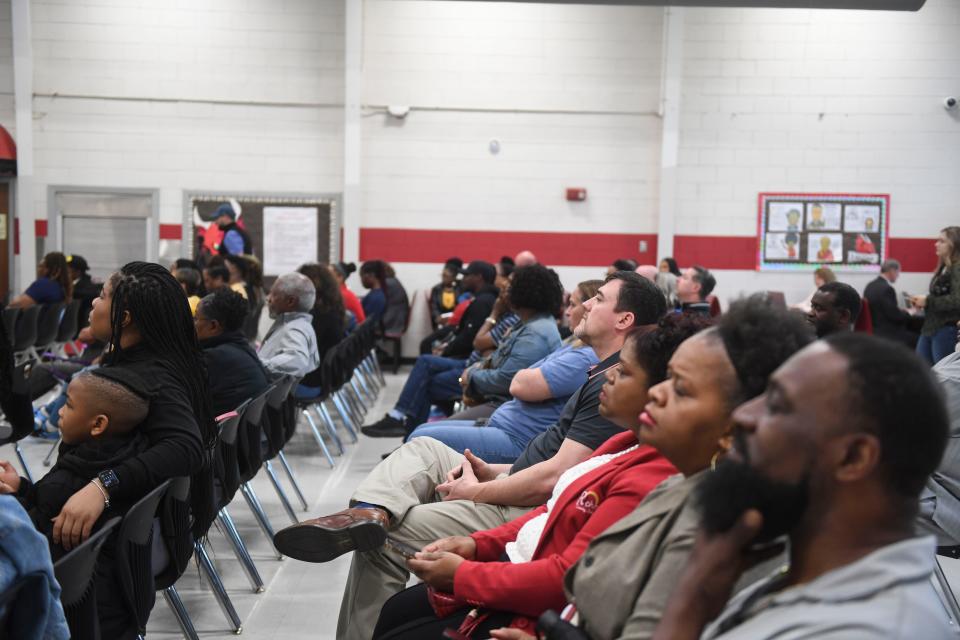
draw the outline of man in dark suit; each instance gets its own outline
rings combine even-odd
[[[883,337],[900,342],[912,348],[916,346],[917,336],[909,330],[907,326],[912,316],[904,310],[899,308],[896,297],[897,293],[892,285],[899,277],[901,265],[896,259],[889,259],[883,262],[880,275],[866,286],[863,297],[868,301],[872,318],[874,334]]]

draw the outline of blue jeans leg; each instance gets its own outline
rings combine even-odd
[[[412,424],[416,425],[424,423],[428,417],[431,401],[431,384],[436,376],[445,372],[452,372],[454,379],[458,378],[464,367],[466,361],[430,355],[421,355],[417,359],[394,408],[409,417]]]
[[[472,421],[451,421],[447,420],[423,425],[414,430],[409,439],[420,437],[430,437],[442,442],[451,448],[462,453],[466,448],[488,463],[513,463],[522,452],[506,433],[494,427],[476,427]]]
[[[932,336],[921,336],[917,344],[916,352],[925,359],[932,365],[954,352],[957,340],[957,328],[954,326],[946,326],[941,328]]]

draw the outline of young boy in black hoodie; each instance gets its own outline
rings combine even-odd
[[[50,539],[53,528],[53,521],[69,498],[90,482],[98,482],[98,474],[141,452],[146,446],[146,439],[134,429],[147,415],[149,403],[145,396],[143,382],[134,374],[121,368],[102,368],[79,373],[68,385],[66,403],[60,410],[60,429],[63,440],[57,462],[46,475],[35,483],[20,477],[9,462],[0,460],[0,493],[15,494],[29,514],[38,530]],[[94,531],[110,518],[123,515],[133,504],[112,500],[94,526]],[[66,552],[51,542],[51,550],[55,560]]]

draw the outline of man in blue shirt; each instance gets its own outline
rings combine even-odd
[[[230,203],[223,203],[217,208],[214,219],[223,234],[218,250],[220,255],[253,255],[253,245],[249,234],[236,223],[236,213]]]

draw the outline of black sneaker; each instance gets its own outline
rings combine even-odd
[[[368,437],[380,438],[395,437],[402,437],[406,436],[408,432],[402,421],[398,420],[387,414],[379,421],[375,423],[361,427],[361,432]]]

